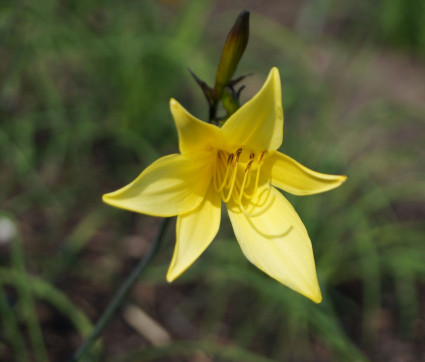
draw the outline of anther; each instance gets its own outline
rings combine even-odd
[[[233,161],[234,155],[233,153],[228,156],[227,164],[229,164]]]
[[[235,167],[237,163],[242,152],[242,148],[240,148],[235,152],[236,156],[233,160],[233,164],[232,162],[233,167]]]
[[[264,155],[267,151],[262,151],[259,156],[257,162],[260,163]]]
[[[244,172],[246,173],[249,169],[251,166],[253,162],[253,159],[251,159],[246,166]]]

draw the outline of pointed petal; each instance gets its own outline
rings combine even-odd
[[[262,174],[266,177],[272,180],[273,185],[283,190],[296,195],[309,195],[328,191],[339,186],[346,181],[347,177],[340,175],[332,175],[320,173],[312,170],[302,165],[290,157],[279,152],[274,152],[264,160],[264,164],[262,168]]]
[[[283,112],[281,102],[281,86],[279,72],[277,68],[272,68],[266,81],[261,89],[251,100],[246,103],[227,120],[221,129],[226,137],[228,145],[234,148],[231,152],[240,147],[244,146],[253,151],[275,150],[280,147],[283,137]]]
[[[194,209],[201,203],[204,198],[211,179],[211,166],[212,162],[207,158],[198,160],[195,162],[189,160],[184,156],[178,154],[174,154],[160,158],[149,166],[132,182],[128,185],[114,192],[103,195],[103,201],[112,206],[136,212],[157,216],[172,216],[188,212]]]
[[[251,213],[255,216],[242,212],[235,204],[228,210],[235,234],[245,256],[256,266],[270,276],[297,292],[309,298],[316,303],[320,303],[322,298],[317,278],[312,248],[308,234],[302,222],[290,203],[273,186],[269,194],[273,201],[262,213]]]
[[[216,139],[221,137],[221,133],[218,127],[200,120],[192,115],[178,102],[174,99],[170,99],[170,109],[174,119],[177,128],[179,140],[179,148],[182,154],[195,153],[203,150],[207,150],[215,141]]]
[[[205,198],[197,208],[186,214],[178,216],[176,232],[177,236],[176,244],[173,257],[167,275],[167,281],[171,282],[183,273],[204,251],[209,245],[216,235],[219,229],[221,214],[221,202],[220,195],[214,191],[213,187],[210,187]]]

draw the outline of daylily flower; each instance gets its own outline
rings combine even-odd
[[[156,216],[167,217],[177,215],[176,240],[175,250],[166,278],[170,282],[177,278],[200,256],[217,234],[221,218],[221,201],[225,203],[237,239],[243,252],[249,261],[271,277],[319,304],[322,298],[317,278],[311,242],[305,227],[293,207],[275,187],[296,195],[308,195],[327,191],[339,186],[346,180],[345,176],[322,174],[309,169],[288,156],[277,151],[283,140],[283,115],[279,72],[277,68],[273,68],[261,90],[229,118],[221,128],[197,119],[189,113],[173,98],[169,103],[178,132],[180,154],[173,154],[160,158],[145,169],[133,182],[121,189],[103,196],[103,200],[110,205],[132,211]]]

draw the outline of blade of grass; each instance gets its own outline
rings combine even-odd
[[[22,318],[27,326],[30,339],[36,361],[43,362],[49,361],[43,338],[42,331],[38,319],[34,301],[30,286],[24,276],[26,272],[24,262],[24,254],[20,238],[16,235],[12,241],[12,263],[15,269],[20,272],[16,285],[19,297],[19,306],[22,314]]]
[[[69,319],[81,336],[85,337],[92,331],[92,325],[90,321],[81,310],[72,303],[67,296],[58,289],[46,281],[41,278],[30,276],[27,273],[19,271],[15,269],[4,268],[0,268],[0,283],[14,286],[18,289],[20,283],[25,282],[28,288],[35,298],[43,300],[57,309],[61,313]],[[91,357],[97,360],[101,352],[101,344],[97,343],[93,349],[93,353]]]
[[[15,316],[15,312],[10,306],[6,296],[2,285],[0,285],[0,313],[3,327],[2,328],[4,332],[5,336],[8,340],[14,351],[14,355],[17,361],[20,362],[28,361],[28,355],[22,334],[20,332],[17,320]],[[4,280],[0,276],[0,284],[3,284]]]

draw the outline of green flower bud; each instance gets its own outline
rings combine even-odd
[[[220,61],[217,71],[214,89],[214,95],[216,100],[220,100],[222,96],[224,87],[228,86],[247,45],[249,37],[249,11],[243,10],[239,15],[229,33],[225,42]]]

